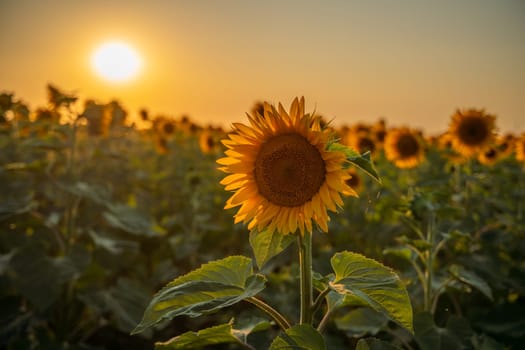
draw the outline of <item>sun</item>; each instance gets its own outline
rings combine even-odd
[[[136,77],[140,71],[142,64],[139,54],[129,45],[123,42],[112,41],[104,43],[96,49],[91,58],[91,63],[94,70],[99,76],[107,80],[115,83],[128,81]]]

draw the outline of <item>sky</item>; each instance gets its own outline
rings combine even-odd
[[[161,114],[176,117],[185,114],[200,123],[224,124],[247,121],[245,115],[256,101],[263,100],[288,106],[295,96],[305,96],[307,111],[315,110],[337,125],[374,121],[383,116],[391,126],[412,126],[433,134],[445,131],[456,108],[482,108],[498,117],[497,124],[501,132],[525,132],[525,0],[393,0],[345,1],[281,0],[257,1],[226,0],[204,1],[152,0],[148,1],[0,0],[0,91],[8,91],[34,108],[46,105],[46,83],[51,83],[65,91],[103,102],[118,99],[132,116],[144,107],[154,115]],[[128,83],[112,84],[93,73],[90,58],[97,47],[109,40],[122,40],[135,48],[143,61],[141,73]]]

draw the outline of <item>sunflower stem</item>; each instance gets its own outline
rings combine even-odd
[[[299,254],[300,276],[300,298],[301,302],[300,317],[300,324],[312,324],[312,298],[313,294],[312,273],[312,233],[306,230],[303,235],[299,234],[298,237]]]
[[[289,328],[291,328],[291,325],[285,317],[272,307],[261,300],[255,297],[250,297],[244,300],[254,305],[266,313],[273,318],[276,323],[280,326],[283,331],[285,331]]]

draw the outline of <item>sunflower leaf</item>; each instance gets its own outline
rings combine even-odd
[[[269,349],[274,350],[294,349],[303,350],[322,350],[326,349],[323,337],[318,331],[308,324],[300,324],[292,327],[286,330],[286,332],[274,339]]]
[[[217,344],[232,343],[240,343],[239,339],[233,334],[233,328],[231,322],[229,323],[220,325],[200,330],[196,332],[189,331],[173,338],[165,342],[155,342],[155,350],[165,350],[188,349],[200,349],[204,346]]]
[[[362,170],[375,180],[380,183],[382,182],[373,163],[371,159],[371,155],[370,151],[360,154],[356,151],[342,144],[336,142],[328,145],[328,151],[335,151],[344,153],[348,162],[356,166]]]
[[[214,312],[222,308],[232,305],[245,299],[254,296],[264,289],[266,280],[263,275],[253,273],[252,260],[243,256],[232,256],[205,264],[199,268],[170,282],[155,295],[146,309],[142,320],[132,332],[132,334],[138,333],[166,319],[172,319],[177,316],[184,315],[195,317]]]
[[[255,258],[258,268],[260,269],[272,258],[279,254],[293,242],[295,237],[294,235],[284,235],[276,231],[272,232],[267,230],[260,232],[256,230],[251,230],[249,237],[249,241],[254,253]]]
[[[346,295],[352,295],[364,302],[375,310],[383,314],[387,317],[413,332],[412,309],[408,293],[405,287],[395,272],[389,268],[376,261],[355,253],[344,251],[334,255],[331,260],[331,264],[335,273],[335,278],[333,282],[330,282],[330,287],[339,294]]]
[[[388,343],[375,338],[367,338],[363,339],[360,339],[357,344],[355,349],[358,350],[399,350],[401,349],[397,347]]]
[[[449,267],[449,271],[452,275],[455,278],[461,282],[466,284],[477,289],[488,298],[491,300],[495,300],[493,298],[492,291],[490,287],[486,281],[473,272],[468,270],[461,266],[457,265],[453,265]]]

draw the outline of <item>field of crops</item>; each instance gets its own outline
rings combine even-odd
[[[255,222],[239,214],[234,202],[247,203],[251,196],[270,198],[277,183],[264,184],[256,195],[239,189],[246,182],[227,188],[224,170],[235,174],[243,144],[241,135],[258,134],[236,124],[234,131],[216,126],[198,125],[188,116],[158,116],[141,110],[141,119],[132,123],[120,103],[81,102],[49,85],[49,105],[32,111],[12,93],[0,94],[0,348],[11,349],[259,349],[487,349],[522,349],[525,338],[525,135],[497,133],[497,118],[482,110],[460,110],[450,115],[450,129],[436,136],[379,119],[353,125],[332,127],[327,115],[302,124],[306,133],[328,131],[335,138],[326,145],[327,151],[346,155],[345,170],[323,170],[322,181],[334,175],[351,189],[346,197],[333,192],[318,202],[329,209],[329,219],[322,220],[327,210],[313,208],[312,221],[301,221],[303,212],[291,210],[285,217],[271,208]],[[304,299],[305,266],[299,259],[302,241],[306,243],[311,229],[310,299]],[[267,115],[270,106],[255,103],[249,115]],[[236,121],[249,125],[246,115]]]

